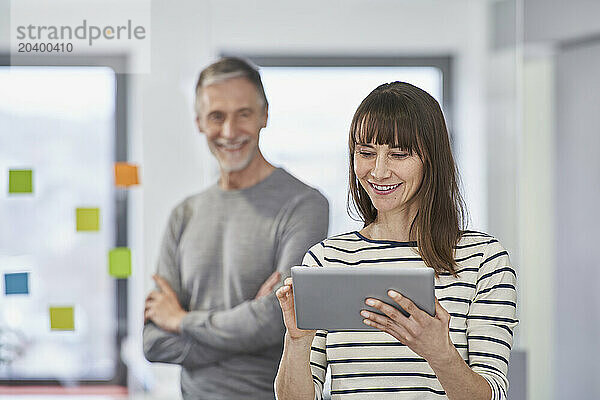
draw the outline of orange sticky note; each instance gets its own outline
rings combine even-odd
[[[132,164],[124,162],[116,162],[115,165],[115,185],[117,186],[126,187],[139,184],[138,169],[137,165]]]

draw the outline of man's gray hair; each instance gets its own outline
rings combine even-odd
[[[268,104],[259,72],[257,67],[249,61],[235,57],[225,57],[207,67],[201,72],[197,82],[195,91],[196,97],[195,107],[198,114],[200,110],[200,98],[201,92],[204,87],[230,79],[234,78],[243,77],[247,79],[255,86],[260,99],[263,104],[263,109],[267,110]]]

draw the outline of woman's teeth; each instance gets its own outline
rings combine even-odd
[[[378,185],[371,183],[370,183],[373,187],[379,191],[389,191],[394,189],[399,186],[399,184],[393,185],[383,186],[385,185]]]

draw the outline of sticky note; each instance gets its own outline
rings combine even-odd
[[[99,208],[76,208],[76,231],[99,231],[99,216],[100,212]]]
[[[6,273],[4,277],[5,285],[5,295],[25,294],[29,294],[28,273]]]
[[[115,165],[115,182],[116,186],[126,187],[139,184],[138,172],[138,168],[136,165],[124,162],[116,162]]]
[[[74,330],[74,307],[49,307],[50,319],[50,326],[51,330]]]
[[[27,193],[33,193],[33,171],[30,169],[14,169],[9,171],[9,187],[8,192],[12,194]]]
[[[131,252],[129,248],[123,247],[119,247],[113,249],[109,251],[109,274],[114,277],[119,278],[128,278],[131,274]]]

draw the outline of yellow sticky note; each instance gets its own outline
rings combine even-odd
[[[74,307],[49,307],[50,319],[50,324],[51,330],[74,330]]]
[[[119,278],[128,278],[131,274],[131,252],[129,248],[123,247],[118,247],[120,248],[115,248],[109,251],[109,274],[114,277]]]
[[[9,188],[8,192],[11,194],[33,193],[33,171],[30,169],[13,169],[9,171]]]
[[[115,182],[116,186],[126,187],[139,184],[138,169],[137,165],[132,164],[124,162],[116,162],[115,165]]]
[[[76,231],[98,231],[100,223],[99,222],[100,218],[99,216],[100,212],[99,208],[76,208]]]

